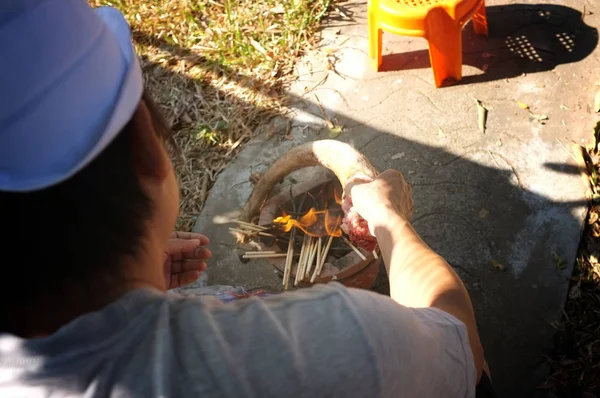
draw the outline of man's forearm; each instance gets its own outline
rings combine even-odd
[[[412,307],[436,307],[453,315],[467,325],[470,343],[473,353],[478,377],[480,376],[484,360],[472,306],[468,293],[459,277],[443,258],[431,250],[416,233],[410,224],[397,215],[391,212],[375,227],[375,231],[387,269],[390,283],[390,292],[392,299],[405,306]]]

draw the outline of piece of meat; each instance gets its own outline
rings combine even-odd
[[[342,204],[342,209],[344,212],[341,228],[349,237],[350,241],[357,246],[369,251],[373,251],[377,245],[377,240],[370,232],[368,223],[356,210],[353,205],[352,199],[347,192]],[[364,178],[354,178],[348,182],[353,183],[360,182],[364,183],[372,181]]]

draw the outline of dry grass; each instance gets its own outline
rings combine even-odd
[[[89,0],[93,6],[110,5],[117,7],[124,13],[131,26],[137,51],[141,58],[147,86],[173,128],[180,153],[174,160],[181,184],[181,213],[178,228],[187,231],[191,228],[217,175],[231,160],[244,142],[252,136],[256,127],[274,115],[285,112],[285,89],[291,80],[294,62],[314,43],[320,23],[332,0],[99,0]]]
[[[588,148],[585,158],[590,184],[590,209],[575,268],[570,285],[569,295],[561,322],[557,326],[558,330],[554,351],[548,360],[552,373],[543,388],[549,388],[559,397],[591,397],[600,396],[600,199],[600,152],[598,148],[600,141],[600,123],[598,123],[595,133],[596,143],[593,148]]]

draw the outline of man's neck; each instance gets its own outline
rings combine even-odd
[[[117,284],[110,287],[103,285],[91,290],[79,288],[61,289],[53,293],[46,294],[29,302],[27,306],[13,306],[7,311],[5,319],[1,320],[0,332],[12,334],[26,339],[47,337],[78,317],[99,310],[117,300],[125,294],[135,289],[156,286],[140,281],[131,281]]]

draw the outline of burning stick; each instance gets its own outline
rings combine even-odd
[[[317,239],[321,240],[319,239],[321,238],[311,238],[310,254],[306,268],[306,273],[305,271],[304,277],[306,278],[310,277],[310,273],[317,251],[318,248]]]
[[[296,228],[292,226],[292,229],[290,233],[290,237],[286,259],[286,263],[285,264],[283,281],[284,289],[287,290],[289,286],[289,282],[294,251],[294,245],[296,232]]]
[[[310,236],[305,233],[303,240],[301,249],[300,256],[297,267],[296,275],[294,285],[297,286],[303,275],[307,257],[308,253],[307,247],[310,240]]]
[[[321,254],[321,261],[318,263],[316,268],[311,278],[311,283],[313,283],[317,276],[319,276],[321,272],[327,257],[327,255],[331,246],[333,238],[333,236],[329,236],[329,238],[326,245]]]
[[[346,237],[342,235],[342,237],[346,244],[356,253],[357,253],[362,260],[366,260],[367,259],[357,247],[349,241]]]

